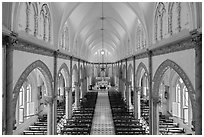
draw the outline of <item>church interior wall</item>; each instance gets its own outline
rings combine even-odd
[[[46,64],[50,71],[53,77],[53,70],[54,72],[53,67],[54,69],[53,57],[47,56],[36,54],[31,53],[22,51],[14,50],[13,63],[13,74],[16,74],[14,75],[13,76],[13,87],[14,87],[16,83],[20,76],[27,67],[34,62],[38,60],[40,60],[44,63]]]
[[[195,59],[195,50],[193,49],[187,49],[189,50],[185,50],[172,53],[165,54],[157,56],[153,56],[152,58],[153,72],[152,70],[153,74],[152,76],[154,76],[157,69],[161,63],[168,59],[173,61],[179,65],[184,71],[190,80],[194,88],[195,88],[195,63],[194,65]]]

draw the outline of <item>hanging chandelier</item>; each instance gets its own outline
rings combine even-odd
[[[102,48],[101,52],[102,60],[102,67],[103,69],[104,57],[105,53],[104,48],[104,32],[103,34],[104,28],[103,21],[105,18],[103,14],[103,1],[102,4],[102,17],[101,15],[102,27],[101,29],[102,33]]]

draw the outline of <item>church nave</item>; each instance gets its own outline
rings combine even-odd
[[[110,2],[96,1],[94,2],[2,2],[2,96],[1,101],[2,121],[2,135],[127,135],[202,135],[202,10],[202,2]]]

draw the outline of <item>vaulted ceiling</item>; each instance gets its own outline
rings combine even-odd
[[[69,42],[70,50],[65,52],[70,55],[85,59],[86,60],[92,62],[102,62],[102,58],[101,51],[103,50],[106,52],[103,56],[104,62],[114,62],[139,52],[136,48],[138,44],[136,40],[136,33],[137,25],[140,24],[144,31],[146,39],[146,47],[148,47],[152,40],[153,21],[154,15],[154,11],[156,3],[150,2],[83,2],[48,2],[49,7],[51,15],[52,33],[52,41],[51,46],[56,49],[59,49],[60,38],[65,25],[66,24],[68,25],[69,33]],[[8,3],[4,2],[2,8],[4,13],[3,16],[3,27],[12,28],[12,26],[16,26],[18,19],[16,21],[14,17],[19,15],[17,13],[20,3]],[[8,20],[12,20],[10,24]]]
[[[88,2],[84,3],[51,3],[54,12],[52,13],[55,20],[54,25],[59,26],[58,30],[59,34],[66,22],[69,27],[70,34],[71,54],[75,55],[81,58],[83,58],[92,62],[101,62],[102,58],[101,51],[103,50],[105,51],[104,58],[104,62],[113,62],[122,58],[129,56],[135,52],[135,47],[136,43],[135,41],[136,25],[138,22],[141,23],[146,33],[147,40],[150,32],[151,34],[151,28],[153,20],[154,3],[131,3],[109,2],[93,2]]]

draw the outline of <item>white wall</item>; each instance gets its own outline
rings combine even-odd
[[[171,53],[163,55],[155,56],[152,57],[153,76],[154,77],[156,71],[161,64],[163,62],[168,59],[172,60],[173,61],[181,67],[186,74],[190,80],[195,90],[195,54],[194,49],[188,49],[190,50],[185,50]]]
[[[46,64],[46,65],[49,69],[52,74],[52,78],[53,76],[53,67],[54,69],[53,65],[54,65],[53,61],[54,61],[53,57],[46,56],[42,55],[36,54],[20,51],[14,50],[13,59],[13,88],[15,87],[16,83],[20,77],[23,72],[29,65],[38,60],[40,60]]]

